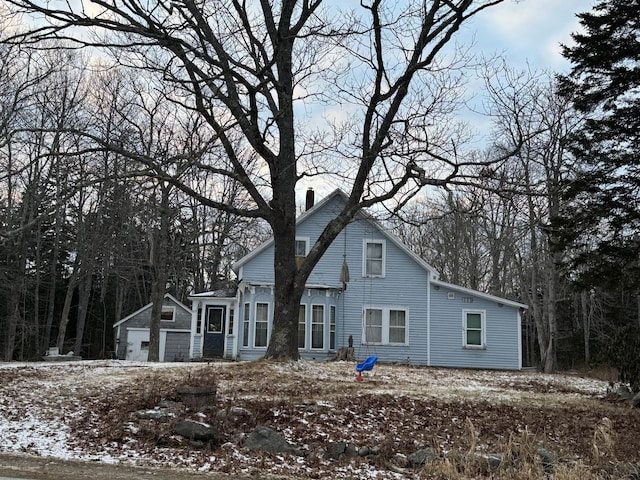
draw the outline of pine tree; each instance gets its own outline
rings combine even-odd
[[[560,78],[560,91],[571,99],[577,111],[584,116],[584,126],[572,140],[571,147],[576,159],[576,178],[567,186],[564,210],[560,220],[565,240],[575,253],[575,265],[585,281],[593,284],[597,279],[609,283],[623,279],[637,285],[640,271],[638,256],[640,247],[640,131],[640,0],[602,0],[590,12],[578,14],[584,32],[572,34],[575,45],[563,47],[563,55],[573,63],[570,75]]]

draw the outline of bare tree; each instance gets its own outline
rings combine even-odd
[[[563,294],[564,285],[561,277],[560,266],[562,259],[558,249],[554,248],[559,236],[552,227],[552,221],[559,213],[562,183],[571,173],[569,165],[569,155],[565,147],[567,137],[580,121],[572,114],[569,103],[557,94],[554,80],[542,73],[518,72],[507,69],[503,76],[494,76],[487,84],[493,103],[493,112],[498,121],[497,126],[501,142],[497,147],[508,150],[522,138],[520,132],[524,129],[538,134],[527,139],[514,159],[516,167],[511,184],[504,187],[518,193],[521,199],[520,215],[527,234],[527,241],[522,249],[521,268],[525,273],[522,291],[528,293],[528,303],[535,324],[542,370],[550,373],[556,368],[557,360],[559,303],[570,301],[571,297]]]
[[[456,108],[465,58],[446,50],[458,29],[472,17],[503,0],[467,0],[390,3],[377,0],[361,4],[355,11],[343,11],[321,0],[248,3],[236,1],[159,0],[150,4],[136,0],[122,3],[97,0],[57,7],[30,0],[4,0],[15,12],[41,15],[52,23],[35,25],[28,35],[14,36],[12,41],[34,41],[53,38],[64,39],[80,46],[108,47],[120,63],[151,72],[164,82],[176,107],[195,111],[205,119],[212,133],[210,142],[224,149],[225,159],[177,155],[169,162],[135,152],[124,152],[148,166],[149,173],[175,185],[208,206],[239,215],[267,220],[274,235],[275,304],[272,334],[266,357],[298,359],[297,338],[299,300],[310,272],[337,235],[359,210],[384,202],[394,202],[393,210],[402,206],[423,187],[469,182],[464,169],[476,159],[464,160],[458,150],[461,139],[450,134],[451,116]],[[326,228],[298,270],[295,261],[296,185],[306,176],[323,174],[341,181],[350,192],[345,207]],[[253,201],[248,206],[229,205],[182,180],[190,168],[232,178]],[[310,118],[302,118],[303,108],[326,111],[332,128],[310,128]],[[339,122],[333,112],[344,107],[352,122]],[[330,168],[339,153],[340,172]],[[123,147],[102,142],[103,147],[116,150]]]

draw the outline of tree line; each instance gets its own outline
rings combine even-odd
[[[452,282],[528,303],[524,324],[525,362],[546,371],[595,363],[620,363],[620,350],[630,350],[619,341],[640,324],[640,296],[637,285],[636,182],[637,100],[631,93],[637,89],[638,25],[632,14],[638,0],[607,0],[579,16],[586,33],[573,35],[577,46],[563,50],[574,69],[560,78],[552,72],[520,72],[487,60],[481,74],[492,131],[485,148],[469,147],[469,130],[455,117],[466,96],[464,75],[472,66],[466,52],[446,50],[462,24],[502,1],[418,2],[401,12],[377,1],[338,17],[322,1],[266,3],[255,9],[239,2],[157,2],[157,6],[94,3],[95,9],[56,10],[27,0],[6,0],[14,13],[38,13],[50,21],[23,30],[4,25],[0,79],[3,106],[0,125],[1,287],[3,358],[35,358],[52,344],[97,357],[111,348],[111,323],[168,291],[183,299],[188,292],[207,290],[232,281],[228,265],[271,233],[276,241],[276,279],[274,333],[267,357],[296,358],[297,307],[305,280],[330,243],[361,208],[372,208],[412,248]],[[294,263],[296,185],[316,180],[343,187],[349,196],[345,209],[329,224],[299,270]],[[335,115],[336,104],[349,115]],[[89,24],[93,33],[79,34]]]

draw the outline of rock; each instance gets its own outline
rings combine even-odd
[[[633,397],[632,402],[633,407],[638,408],[640,408],[640,392]]]
[[[219,439],[220,435],[216,429],[210,425],[203,422],[200,422],[186,419],[177,422],[174,428],[174,432],[179,435],[189,439],[189,440],[194,441],[206,442]]]
[[[175,415],[175,412],[173,410],[165,408],[155,408],[157,409],[140,411],[136,412],[136,415],[138,418],[154,420],[160,422],[165,423],[172,419]]]
[[[250,411],[242,407],[229,407],[231,408],[219,410],[215,415],[219,418],[224,418],[231,417],[235,419],[249,417],[252,415]]]
[[[479,456],[484,459],[487,463],[489,467],[491,470],[495,470],[499,468],[502,462],[503,458],[502,454],[483,454]]]
[[[395,453],[392,458],[395,465],[401,468],[406,467],[410,464],[409,463],[407,458],[404,454],[400,453]]]
[[[258,426],[251,432],[247,438],[246,443],[247,448],[252,451],[264,451],[270,453],[292,453],[297,452],[296,448],[285,440],[282,436],[270,428],[262,426]]]
[[[344,452],[347,457],[354,457],[358,455],[358,454],[357,450],[353,444],[348,443]]]
[[[439,458],[439,454],[435,449],[431,448],[427,448],[425,449],[421,449],[407,456],[407,460],[410,467],[415,467],[421,466],[435,459]]]
[[[339,459],[345,452],[347,446],[347,442],[336,442],[334,443],[329,443],[326,448],[326,456],[335,459]]]
[[[546,473],[552,473],[555,466],[558,462],[559,458],[557,454],[544,448],[537,448],[536,452]]]
[[[367,446],[362,446],[358,451],[358,455],[362,457],[368,456],[371,452],[370,448]]]

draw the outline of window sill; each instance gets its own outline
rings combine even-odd
[[[484,345],[465,345],[464,344],[463,349],[472,350],[485,350],[488,348]]]

